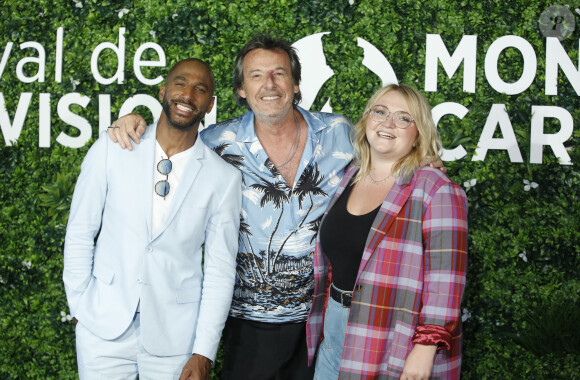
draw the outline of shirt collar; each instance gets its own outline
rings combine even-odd
[[[239,128],[236,137],[236,141],[241,142],[254,142],[258,140],[254,126],[254,114],[251,110],[242,116],[241,117],[241,128]],[[298,106],[294,107],[299,111],[306,121],[309,136],[313,136],[313,140],[318,140],[317,134],[329,126],[320,118],[318,113],[313,113],[305,110]]]

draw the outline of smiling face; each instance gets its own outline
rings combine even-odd
[[[175,65],[171,70],[167,78],[166,82],[161,88],[159,94],[159,98],[163,105],[163,110],[170,126],[176,129],[186,131],[198,125],[205,115],[213,107],[214,99],[213,97],[214,85],[213,77],[210,70],[204,63],[194,60],[185,60]]]
[[[293,108],[294,95],[299,92],[299,86],[295,84],[292,75],[290,60],[287,53],[281,50],[254,49],[244,57],[243,80],[242,86],[238,90],[238,94],[247,101],[257,119],[270,123],[282,120],[290,115]]]
[[[376,122],[369,116],[366,123],[366,137],[369,143],[370,147],[371,156],[382,157],[393,161],[397,161],[411,152],[417,139],[418,131],[414,121],[407,128],[403,129],[397,128],[393,121],[393,114],[400,110],[409,113],[403,97],[398,91],[392,90],[383,95],[373,106],[379,105],[388,108],[390,113],[385,122]]]

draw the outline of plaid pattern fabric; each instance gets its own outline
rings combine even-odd
[[[414,345],[412,341],[418,325],[439,326],[448,331],[449,350],[438,350],[435,356],[432,379],[458,379],[460,375],[462,334],[460,304],[465,284],[467,257],[467,198],[462,188],[452,182],[439,170],[422,167],[410,178],[399,177],[382,205],[370,231],[356,281],[340,370],[340,379],[399,379],[406,359]],[[313,303],[307,325],[307,336],[309,359],[312,363],[322,336],[329,263],[318,241],[314,259],[315,290]],[[353,165],[347,171],[332,202],[331,208],[359,168]]]

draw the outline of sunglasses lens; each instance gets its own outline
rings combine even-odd
[[[170,191],[170,187],[169,183],[166,179],[160,181],[155,184],[155,190],[156,194],[160,196],[165,198]],[[168,176],[172,169],[172,162],[168,159],[162,159],[157,165],[157,169],[160,174]]]
[[[160,173],[164,175],[168,175],[171,171],[172,167],[172,164],[170,160],[168,159],[164,159],[160,161],[157,166],[157,169]]]
[[[156,194],[162,197],[165,197],[169,193],[170,187],[169,183],[165,180],[162,180],[162,181],[157,182],[155,186],[155,190]]]

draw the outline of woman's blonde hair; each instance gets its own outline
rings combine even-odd
[[[351,132],[351,138],[353,142],[355,158],[361,166],[354,181],[357,182],[369,173],[371,168],[370,146],[366,136],[366,126],[371,108],[388,92],[395,91],[402,96],[408,111],[413,118],[418,131],[418,135],[411,151],[394,164],[392,174],[398,177],[402,172],[406,176],[411,176],[423,161],[430,162],[438,158],[442,145],[439,134],[432,118],[430,105],[422,94],[411,86],[405,85],[389,84],[377,90],[369,100],[362,116]]]

